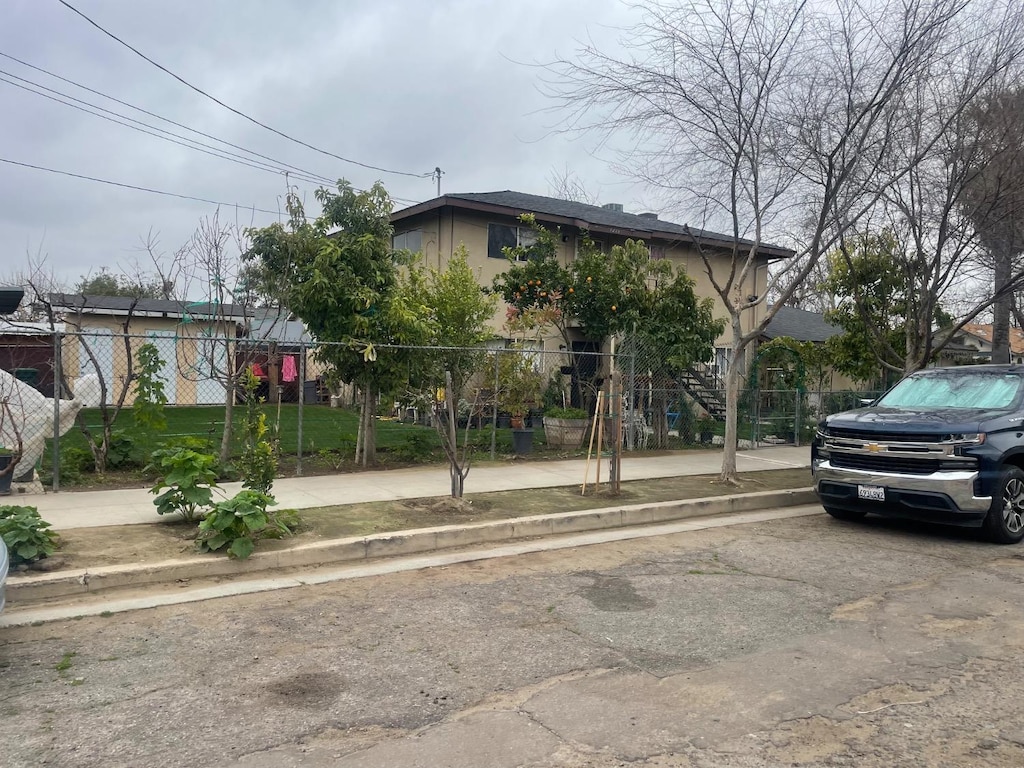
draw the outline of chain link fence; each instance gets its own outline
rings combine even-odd
[[[361,393],[371,387],[376,394],[377,448],[402,460],[411,460],[435,439],[433,426],[453,408],[460,435],[478,454],[493,457],[523,451],[576,452],[607,449],[611,434],[625,451],[678,448],[722,443],[726,397],[722,372],[712,365],[671,368],[669,353],[625,340],[611,352],[584,341],[554,350],[535,345],[498,343],[473,348],[384,345],[372,347],[284,340],[238,338],[204,329],[178,327],[128,335],[109,328],[57,333],[35,328],[0,333],[0,478],[29,482],[34,475],[55,489],[90,473],[142,468],[152,450],[170,441],[192,441],[231,459],[239,450],[238,422],[242,372],[249,370],[258,378],[257,392],[276,437],[284,471],[302,474],[305,464],[339,468],[356,444]],[[807,444],[818,418],[855,406],[879,393],[748,390],[740,393],[739,445]],[[156,355],[149,377],[159,384],[166,402],[162,428],[140,427],[135,408],[144,372],[139,351],[145,346]],[[620,420],[620,429],[604,431],[603,445],[594,442],[598,413]],[[452,373],[452,391],[445,391],[445,371]]]

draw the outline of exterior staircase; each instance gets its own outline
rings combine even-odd
[[[678,381],[691,397],[715,419],[720,421],[725,419],[726,409],[724,399],[724,382],[714,366],[705,363],[696,365],[686,369],[679,374]]]

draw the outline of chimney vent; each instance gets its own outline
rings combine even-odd
[[[623,204],[619,203],[607,203],[603,205],[602,204],[602,208],[609,211],[621,213],[624,211]]]

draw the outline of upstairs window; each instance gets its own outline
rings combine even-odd
[[[417,253],[422,252],[422,230],[416,229],[400,233],[394,235],[392,241],[392,248],[395,250],[408,250]]]
[[[490,223],[488,227],[488,258],[507,258],[503,252],[503,248],[528,247],[536,242],[536,234],[532,228]]]

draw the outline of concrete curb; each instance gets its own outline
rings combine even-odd
[[[323,541],[271,552],[258,552],[242,562],[222,556],[203,556],[146,564],[110,566],[93,569],[10,576],[6,585],[9,607],[19,608],[36,601],[93,594],[103,590],[174,582],[178,580],[222,578],[284,569],[345,563],[425,553],[466,546],[668,522],[691,518],[754,511],[770,507],[787,507],[817,503],[817,497],[812,488],[804,488],[586,510],[462,525],[453,525]]]

